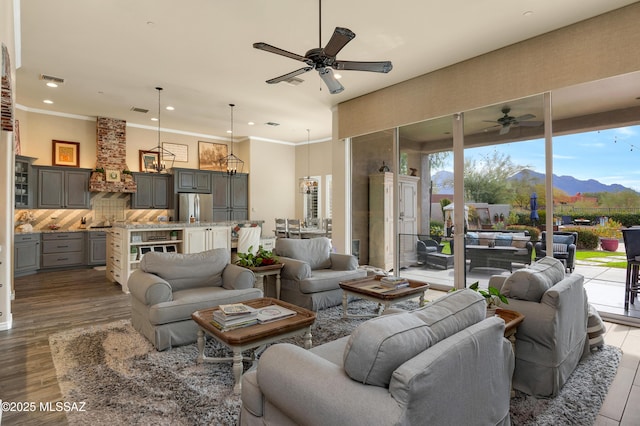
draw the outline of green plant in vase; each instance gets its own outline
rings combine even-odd
[[[469,288],[481,294],[485,299],[487,306],[487,311],[493,311],[503,303],[508,304],[508,300],[497,288],[489,286],[487,290],[481,289],[479,287],[479,282],[475,282],[469,286]]]
[[[240,266],[247,267],[255,267],[266,266],[280,263],[279,262],[279,258],[271,251],[265,249],[260,245],[255,255],[252,252],[253,246],[249,247],[249,250],[245,253],[238,253],[238,259],[235,263]]]

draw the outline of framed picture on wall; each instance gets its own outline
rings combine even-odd
[[[139,159],[140,163],[139,166],[141,172],[155,172],[157,171],[154,166],[154,163],[157,164],[159,160],[159,156],[158,152],[154,151],[149,151],[139,150]]]
[[[199,160],[199,169],[203,170],[226,171],[226,165],[224,160],[227,156],[227,145],[200,141],[198,142]]]
[[[60,166],[79,167],[79,155],[80,144],[76,142],[70,142],[54,140],[52,142],[52,164],[55,166]]]

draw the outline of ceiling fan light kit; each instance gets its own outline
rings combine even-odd
[[[267,84],[274,84],[289,80],[299,75],[315,69],[327,86],[331,94],[341,93],[345,89],[333,74],[333,69],[338,70],[368,71],[370,72],[387,73],[391,71],[393,67],[390,61],[365,62],[361,61],[343,61],[337,60],[336,55],[357,35],[347,28],[336,27],[330,39],[324,48],[320,47],[308,50],[303,56],[281,49],[263,42],[257,42],[253,44],[254,48],[283,56],[306,63],[307,66],[277,77],[267,80]],[[319,25],[320,31],[322,26],[321,17],[321,1],[319,1],[320,10],[319,17]],[[321,31],[319,37],[319,47],[322,44]]]
[[[492,120],[483,120],[484,122],[497,123],[485,130],[497,127],[500,127],[499,135],[504,135],[508,133],[512,127],[524,126],[529,127],[537,127],[542,125],[543,121],[527,121],[537,117],[532,114],[525,114],[517,117],[509,116],[511,109],[509,106],[503,106],[501,110],[503,116],[494,121]]]

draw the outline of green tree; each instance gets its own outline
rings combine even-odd
[[[473,160],[469,159],[465,160],[464,173],[464,177],[465,195],[467,200],[475,202],[484,202],[494,204],[506,204],[511,203],[515,196],[515,192],[514,187],[508,179],[515,174],[527,168],[528,166],[514,164],[510,156],[494,150],[492,154],[488,154],[477,160]]]

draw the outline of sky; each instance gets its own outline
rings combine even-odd
[[[572,176],[577,179],[582,180],[594,179],[604,184],[619,184],[640,192],[640,126],[627,127],[555,137],[553,139],[553,174],[560,176]],[[536,172],[545,173],[545,163],[544,138],[530,141],[512,143],[465,150],[465,159],[470,158],[479,159],[497,149],[501,153],[509,155],[513,163],[517,165],[527,165]],[[450,165],[444,169],[451,169]]]

